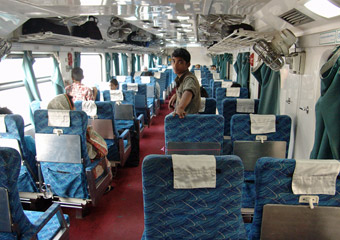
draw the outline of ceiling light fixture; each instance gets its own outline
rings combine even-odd
[[[339,2],[335,0],[311,0],[304,4],[305,7],[314,13],[323,17],[327,18],[331,18],[337,16],[339,16],[340,14]]]

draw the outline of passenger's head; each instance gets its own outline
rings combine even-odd
[[[76,81],[80,81],[84,78],[83,71],[80,67],[76,67],[72,69],[72,79]]]
[[[241,88],[241,85],[239,83],[235,82],[234,81],[230,87]]]
[[[112,78],[110,81],[110,90],[117,90],[119,86],[119,84],[116,78]]]
[[[211,70],[216,70],[216,65],[211,65]]]
[[[196,64],[195,67],[195,69],[200,69],[201,65],[200,67],[200,64]]]
[[[72,96],[71,96],[67,94],[60,94],[53,98],[48,104],[47,109],[64,110],[74,110],[74,105],[72,100]]]
[[[144,66],[143,69],[144,72],[148,71],[148,67],[146,66]]]
[[[0,114],[12,114],[12,111],[6,107],[0,107]]]
[[[172,62],[173,72],[174,70],[175,74],[180,75],[187,71],[190,65],[190,62],[191,58],[190,54],[186,49],[182,48],[176,48],[172,54]]]

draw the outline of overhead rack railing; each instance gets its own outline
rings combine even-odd
[[[219,42],[208,48],[208,52],[215,54],[219,54],[236,50],[252,46],[256,41],[260,39],[264,39],[268,41],[271,41],[275,33],[275,32],[260,33],[260,32],[259,32],[240,29],[236,30],[231,34],[226,37]]]
[[[38,33],[23,35],[11,39],[12,42],[41,44],[50,45],[66,46],[75,47],[88,47],[106,49],[114,49],[126,51],[136,52],[155,53],[160,51],[160,48],[150,47],[143,47],[129,44],[125,44],[114,42],[107,40],[96,40],[94,39],[77,37],[65,35],[52,33],[53,32],[41,32],[43,33]]]

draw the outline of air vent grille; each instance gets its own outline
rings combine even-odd
[[[294,26],[298,26],[304,24],[314,21],[315,20],[306,15],[296,9],[293,9],[279,16],[280,18]]]

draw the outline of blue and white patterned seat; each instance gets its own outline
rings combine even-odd
[[[206,98],[205,101],[205,107],[203,112],[199,112],[199,114],[216,114],[216,100],[213,98]]]
[[[144,213],[144,227],[143,240],[154,239],[246,239],[240,204],[241,200],[241,191],[243,180],[243,166],[241,160],[236,156],[216,156],[216,166],[217,170],[216,179],[216,188],[180,189],[174,189],[173,184],[172,157],[168,155],[149,155],[144,158],[142,169],[143,183]]]
[[[222,101],[227,98],[237,99],[235,98],[237,97],[227,97],[226,94],[228,90],[227,88],[223,88],[221,87],[216,89],[216,102],[218,113],[221,114],[223,110],[223,108]],[[248,89],[246,88],[240,88],[240,96],[236,98],[248,98]]]
[[[112,127],[113,133],[112,138],[104,138],[108,148],[108,153],[107,157],[109,161],[120,161],[122,167],[129,156],[131,149],[131,142],[130,135],[128,130],[124,130],[120,135],[116,128],[114,114],[115,102],[109,101],[101,101],[95,103],[97,107],[97,115],[96,119],[102,119],[111,120]],[[82,111],[82,101],[75,101],[75,107],[77,111]]]
[[[231,119],[231,127],[230,131],[232,144],[236,141],[256,141],[256,134],[251,134],[251,125],[250,118],[249,114],[234,114]],[[291,127],[291,118],[286,115],[276,115],[276,132],[273,133],[259,134],[267,136],[267,141],[286,141],[286,156],[287,158],[290,139]],[[254,208],[255,196],[254,173],[253,171],[245,171],[245,184],[243,190],[243,197],[242,199],[243,203],[242,207],[249,208]]]
[[[19,115],[15,114],[9,114],[5,116],[6,132],[0,132],[0,137],[3,139],[13,139],[17,141],[20,148],[20,151],[22,155],[23,164],[20,171],[18,183],[18,188],[20,192],[38,192],[38,189],[35,183],[38,179],[38,172],[37,163],[33,151],[29,150],[24,134],[24,122],[23,118]],[[35,153],[35,146],[31,146],[34,148]]]
[[[64,162],[68,159],[59,159],[51,161],[46,161],[46,159],[40,160],[42,174],[46,184],[50,184],[53,194],[65,198],[73,198],[84,199],[87,201],[91,201],[93,206],[97,205],[106,188],[110,183],[112,178],[111,173],[107,168],[105,158],[91,162],[87,152],[86,137],[86,131],[88,123],[88,117],[84,111],[69,111],[70,117],[70,127],[57,127],[49,126],[48,114],[48,110],[38,110],[34,113],[36,137],[37,138],[37,134],[43,134],[43,136],[56,136],[55,131],[57,130],[62,131],[63,136],[74,135],[80,137],[80,148],[81,161],[74,163]],[[103,170],[101,176],[96,176],[96,168],[100,164]],[[53,142],[49,142],[47,146],[51,149],[57,148],[56,147]],[[101,180],[103,184],[99,184],[98,180]],[[37,140],[37,148],[38,150],[39,144]],[[39,152],[37,156],[39,161]],[[58,152],[58,148],[54,151]]]
[[[2,206],[3,212],[1,212],[0,220],[1,224],[0,239],[55,239],[58,233],[59,238],[68,239],[69,231],[69,220],[68,216],[63,214],[59,204],[55,203],[45,212],[29,211],[24,211],[20,202],[19,193],[17,186],[17,183],[20,170],[20,154],[15,150],[11,148],[4,148],[0,147],[0,186]],[[9,208],[6,209],[6,204],[3,203],[9,203]],[[8,221],[9,218],[12,222],[12,227]]]
[[[265,204],[280,204],[299,205],[299,197],[302,195],[295,195],[292,191],[292,179],[295,168],[296,162],[294,159],[281,159],[264,157],[259,159],[256,164],[255,173],[256,193],[256,197],[253,222],[252,223],[248,235],[248,239],[252,239],[256,240],[261,238],[261,228],[263,208]],[[336,191],[335,195],[325,195],[319,194],[319,201],[318,206],[333,206],[340,207],[340,187],[339,174],[336,184]]]
[[[224,136],[227,136],[224,140],[224,149],[223,154],[227,154],[227,155],[232,153],[232,145],[230,137],[230,124],[232,116],[236,114],[241,114],[237,112],[237,102],[236,98],[224,98],[222,102],[222,112],[218,113],[224,117]],[[259,100],[255,99],[254,102],[254,113],[256,114],[258,110],[258,108]],[[248,113],[244,113],[242,114],[247,114]]]
[[[224,120],[222,116],[210,114],[192,114],[186,115],[182,120],[177,116],[173,116],[170,114],[165,117],[165,152],[167,155],[167,147],[169,142],[211,142],[218,143],[223,147],[223,138]]]

